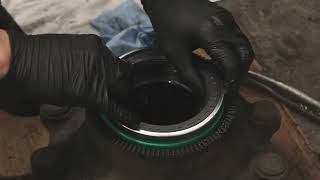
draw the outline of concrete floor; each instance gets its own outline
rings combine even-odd
[[[264,74],[268,75],[304,91],[320,101],[320,60],[319,56],[320,44],[320,0],[271,0],[267,1],[247,0],[224,0],[221,4],[232,12],[242,29],[250,39],[255,49],[257,59],[265,68]]]

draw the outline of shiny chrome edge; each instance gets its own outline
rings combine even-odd
[[[219,111],[223,103],[224,97],[225,96],[222,96],[219,101],[212,113],[204,120],[196,125],[192,127],[183,130],[172,132],[153,132],[140,129],[141,130],[135,130],[128,127],[122,124],[120,126],[129,131],[142,135],[154,137],[163,137],[161,138],[168,137],[174,137],[186,135],[196,131],[200,129],[209,123],[216,115]]]
[[[121,59],[123,59],[130,55],[143,50],[150,49],[148,48],[138,48],[140,49],[136,49],[128,52],[124,54],[119,57]]]
[[[183,130],[171,132],[156,132],[148,131],[140,129],[141,130],[135,130],[128,127],[122,124],[120,124],[121,127],[129,131],[142,135],[154,137],[163,137],[161,138],[170,137],[174,137],[186,135],[194,132],[200,129],[209,123],[216,115],[219,111],[223,103],[225,93],[223,91],[223,87],[222,89],[221,96],[218,102],[218,103],[213,111],[207,118],[196,125],[194,126]],[[123,59],[130,55],[145,49],[149,49],[147,48],[140,48],[142,49],[138,49],[125,53],[118,58]]]

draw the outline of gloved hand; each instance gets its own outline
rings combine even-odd
[[[254,54],[249,41],[240,30],[233,17],[226,9],[219,7],[216,3],[212,3],[207,0],[142,0],[145,10],[149,16],[156,32],[161,48],[181,73],[197,87],[201,87],[199,76],[191,61],[191,52],[198,48],[203,48],[211,57],[213,62],[217,64],[225,81],[226,86],[230,86],[231,84],[235,84],[246,74],[253,59]]]
[[[11,59],[9,73],[0,82],[0,95],[10,97],[10,95],[28,98],[29,102],[35,102],[39,104],[70,105],[82,105],[102,111],[107,111],[108,104],[110,100],[109,94],[110,90],[117,81],[128,69],[128,65],[114,56],[105,46],[98,36],[92,35],[56,35],[52,34],[42,35],[27,35],[9,32],[11,48]],[[6,99],[10,101],[11,97]],[[6,100],[2,99],[0,103]]]

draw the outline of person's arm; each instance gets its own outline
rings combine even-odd
[[[7,58],[9,54],[11,56],[9,43],[7,43],[9,39],[4,31],[14,31],[21,34],[25,34],[23,31],[4,7],[0,5],[0,24],[1,34],[3,38],[0,41],[0,46],[1,56],[4,56],[0,61],[1,66],[0,71],[0,86],[0,110],[4,110],[11,113],[24,116],[30,116],[39,114],[39,109],[40,105],[35,102],[31,99],[32,100],[27,100],[28,98],[22,94],[19,94],[16,89],[11,89],[13,88],[2,84],[6,83],[1,83],[1,79],[3,79],[8,72],[10,67],[10,60],[11,58]]]
[[[8,35],[5,30],[0,29],[0,80],[5,77],[6,74],[8,73],[10,65],[11,52],[9,39]]]

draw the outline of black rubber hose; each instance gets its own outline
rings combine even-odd
[[[248,80],[247,83],[258,87],[268,92],[274,97],[278,99],[288,106],[289,107],[293,109],[299,113],[309,118],[315,122],[319,124],[320,124],[320,102],[314,99],[302,92],[281,82],[275,80],[261,74],[254,72],[250,71],[248,76]]]

